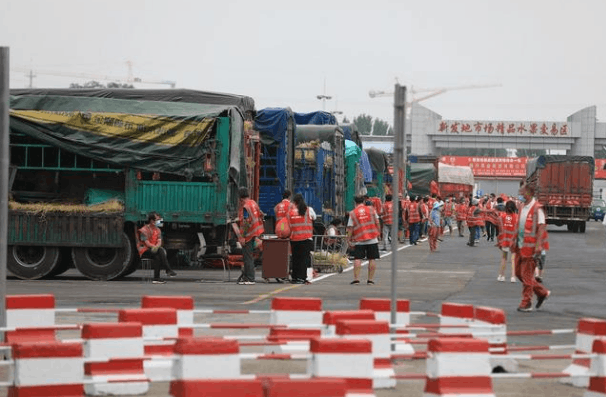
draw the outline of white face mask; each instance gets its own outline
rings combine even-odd
[[[519,201],[523,203],[527,203],[525,202],[527,201],[524,195],[519,195],[518,198]]]
[[[155,226],[158,227],[162,227],[163,225],[163,219],[159,219],[155,221]]]

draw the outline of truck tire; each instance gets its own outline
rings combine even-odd
[[[123,243],[122,247],[117,248],[95,247],[72,248],[72,258],[77,269],[86,277],[93,280],[101,280],[105,281],[115,279],[124,273],[133,260],[133,251],[132,246],[126,234],[123,231],[122,236]]]
[[[581,233],[585,233],[586,229],[586,223],[585,221],[581,221],[579,224],[579,232]]]
[[[8,254],[7,265],[8,270],[17,277],[21,279],[39,279],[48,275],[52,272],[59,262],[60,258],[60,252],[57,247],[39,246],[19,246],[15,245],[7,247]]]
[[[55,267],[45,278],[51,278],[60,275],[64,273],[69,269],[73,267],[73,262],[71,256],[71,247],[63,247],[59,249],[60,251],[60,258],[58,263]]]

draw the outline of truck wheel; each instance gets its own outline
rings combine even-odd
[[[572,230],[572,225],[571,223],[567,223],[566,225],[567,227],[567,231],[571,232]]]
[[[59,262],[60,252],[57,247],[39,246],[13,246],[8,246],[7,269],[17,277],[21,279],[38,279],[46,276],[52,272]]]
[[[72,248],[72,258],[77,269],[85,276],[90,279],[97,280],[111,280],[120,276],[128,267],[133,259],[133,250],[130,242],[126,234],[122,233],[123,246],[118,248],[112,247],[94,247]]]
[[[585,233],[586,229],[586,222],[583,221],[579,223],[579,232],[581,233]]]
[[[71,256],[71,247],[63,247],[58,250],[60,250],[60,258],[57,264],[53,270],[45,277],[47,278],[51,278],[64,273],[73,266],[73,262]]]

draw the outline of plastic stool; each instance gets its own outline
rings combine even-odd
[[[141,261],[141,270],[143,271],[143,275],[142,277],[143,281],[147,283],[151,283],[153,279],[153,260],[149,258],[142,258]]]

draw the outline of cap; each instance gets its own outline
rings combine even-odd
[[[440,203],[439,202],[435,202],[433,205],[433,209],[436,209],[440,207]]]

